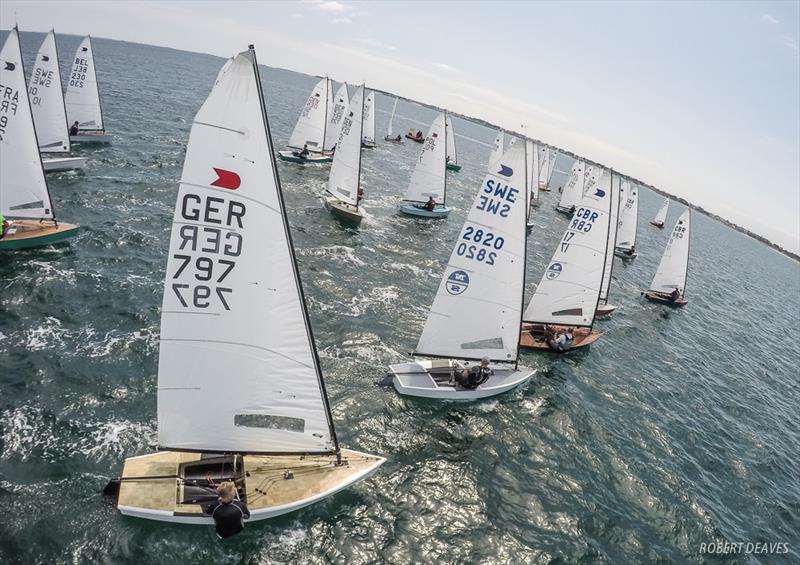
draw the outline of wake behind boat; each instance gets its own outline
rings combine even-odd
[[[67,118],[70,125],[69,138],[72,143],[112,143],[112,137],[105,129],[101,102],[96,73],[96,63],[94,58],[91,37],[87,36],[81,43],[76,52],[68,82],[64,100],[66,108]]]
[[[104,492],[124,515],[161,521],[194,524],[213,524],[204,504],[217,500],[216,482],[233,481],[239,498],[251,508],[250,521],[267,519],[308,506],[372,475],[385,459],[339,447],[312,334],[274,158],[255,53],[252,47],[226,62],[191,128],[173,221],[162,308],[158,380],[158,452],[126,459],[121,477],[109,483]]]
[[[0,82],[4,89],[4,100],[15,100],[15,104],[0,104],[0,122],[3,126],[0,135],[0,214],[9,222],[0,227],[0,251],[19,250],[56,243],[76,235],[79,226],[57,221],[43,168],[26,83],[17,27],[10,31],[0,54]]]
[[[510,150],[488,170],[462,228],[442,278],[414,355],[428,358],[389,366],[395,390],[404,395],[453,400],[472,400],[497,395],[526,382],[536,371],[518,364],[519,342],[518,330],[524,287],[526,248],[526,206],[525,183],[526,177],[524,144],[519,144]],[[469,362],[479,362],[469,367]]]

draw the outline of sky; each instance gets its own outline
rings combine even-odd
[[[18,22],[21,30],[91,35],[229,56],[255,43],[260,63],[373,87],[520,131],[524,123],[527,134],[628,174],[744,226],[795,252],[800,252],[800,1],[716,2],[579,2],[482,2],[301,0],[261,2],[23,1],[0,1],[0,28],[8,29]]]

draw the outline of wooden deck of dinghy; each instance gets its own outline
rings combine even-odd
[[[544,339],[543,326],[539,324],[525,324],[522,329],[520,339],[520,348],[558,352],[550,347]],[[571,347],[568,351],[587,346],[595,342],[602,336],[602,332],[585,328],[575,328],[573,331],[573,342]],[[565,331],[568,326],[550,325],[548,326],[557,332]]]
[[[0,241],[0,250],[14,250],[38,247],[55,243],[73,236],[78,232],[78,225],[60,222],[56,225],[53,221],[23,220],[14,220],[7,232]]]
[[[342,448],[340,465],[335,455],[281,456],[246,455],[239,458],[239,478],[235,481],[252,515],[251,520],[267,518],[300,508],[367,476],[384,462],[382,458]],[[123,513],[168,521],[192,521],[191,518],[204,518],[201,503],[185,504],[184,489],[190,482],[179,476],[182,464],[202,461],[201,453],[163,451],[143,456],[128,458],[125,463],[116,504]],[[213,490],[214,479],[199,481]],[[190,518],[190,520],[170,519],[174,517]]]

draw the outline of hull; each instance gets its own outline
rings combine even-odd
[[[377,144],[374,142],[366,142],[362,141],[361,147],[363,148],[367,148],[372,149],[377,147]]]
[[[63,158],[43,158],[42,163],[45,172],[52,172],[68,170],[81,169],[85,167],[87,159],[80,157],[67,157]]]
[[[473,389],[467,389],[455,384],[450,384],[452,360],[417,360],[413,362],[393,365],[389,366],[389,373],[393,378],[393,385],[397,392],[402,395],[444,400],[475,400],[495,396],[506,392],[524,383],[534,374],[535,370],[519,366],[515,370],[513,367],[493,366],[494,374],[484,383]]]
[[[597,307],[595,315],[596,318],[601,318],[610,316],[616,309],[617,307],[613,305],[609,304],[602,304]]]
[[[602,333],[598,331],[587,328],[576,328],[573,332],[573,342],[571,348],[565,351],[560,351],[553,349],[545,340],[542,324],[524,324],[520,336],[520,347],[526,349],[544,351],[549,351],[557,353],[564,353],[590,345],[596,341],[601,337]],[[549,327],[557,331],[566,329],[567,326],[550,325]]]
[[[632,254],[626,253],[628,252],[619,248],[615,248],[614,253],[614,255],[623,259],[633,259],[639,254],[634,251]]]
[[[567,208],[559,206],[557,206],[556,209],[557,212],[564,214],[571,217],[572,216],[574,212],[574,208]]]
[[[447,163],[446,165],[446,169],[449,170],[456,172],[460,171],[462,167],[461,165],[454,163]]]
[[[215,484],[223,480],[233,480],[237,486],[240,498],[246,502],[252,515],[246,522],[259,521],[292,512],[320,501],[351,485],[372,475],[385,462],[384,458],[342,448],[340,465],[335,455],[309,455],[261,456],[255,455],[210,457],[199,453],[166,451],[126,459],[121,479],[113,489],[111,481],[105,492],[122,514],[147,519],[167,522],[202,525],[213,524],[213,519],[203,513],[203,505],[216,500]]]
[[[651,221],[650,224],[654,226],[660,228],[658,229],[663,229],[664,225],[664,223],[656,223],[658,222]]]
[[[302,158],[297,156],[294,151],[288,150],[278,151],[278,155],[281,160],[288,162],[303,164],[324,163],[329,163],[333,161],[333,155],[315,154],[311,153],[308,157]]]
[[[551,190],[550,188],[545,185],[543,185],[540,183],[539,187],[539,191],[548,192],[552,191]]]
[[[18,250],[39,247],[60,242],[76,235],[79,227],[75,225],[61,222],[57,225],[51,221],[41,222],[37,220],[15,220],[0,242],[0,251]]]
[[[112,136],[104,131],[92,132],[85,131],[80,133],[77,135],[70,135],[70,143],[91,143],[110,144],[112,141]]]
[[[446,218],[451,210],[445,206],[436,206],[433,211],[429,211],[411,204],[401,204],[399,208],[399,212],[409,215],[423,218],[436,219]]]
[[[681,307],[686,305],[689,301],[683,296],[679,297],[679,299],[675,301],[671,300],[669,296],[665,294],[652,291],[648,291],[643,293],[644,297],[650,301],[674,307]]]
[[[418,143],[423,143],[424,141],[424,137],[422,138],[417,138],[408,134],[406,134],[405,137],[406,138]]]
[[[325,197],[325,207],[335,216],[341,220],[356,224],[360,224],[363,218],[363,214],[360,209],[334,197]]]
[[[405,143],[402,139],[398,139],[395,137],[385,136],[384,139],[385,141],[394,143],[402,145],[406,144]]]

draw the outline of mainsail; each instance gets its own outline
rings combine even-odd
[[[446,117],[446,136],[447,140],[446,145],[446,154],[448,163],[457,164],[458,160],[456,147],[455,134],[451,118],[449,114],[445,113]]]
[[[35,62],[30,79],[28,89],[40,151],[45,152],[60,153],[67,152],[71,149],[57,51],[55,34],[52,29],[45,38],[37,54]]]
[[[493,164],[497,162],[502,156],[504,151],[504,143],[505,145],[504,136],[504,132],[501,130],[495,138],[489,158],[489,168],[492,168]]]
[[[445,175],[446,167],[445,154],[445,118],[444,113],[440,113],[433,122],[424,141],[417,163],[411,177],[409,185],[404,197],[404,201],[419,202],[427,202],[429,197],[433,197],[437,203],[444,204],[446,197]]]
[[[330,114],[325,137],[325,151],[332,151],[338,142],[340,130],[341,130],[343,117],[349,106],[349,94],[347,84],[343,83],[338,90],[335,96]]]
[[[609,242],[610,226],[609,219],[611,208],[611,173],[605,172],[589,193],[585,194],[542,277],[530,302],[524,313],[524,322],[590,327],[593,323],[602,283]]]
[[[396,97],[393,105],[388,124],[386,137],[394,137],[393,130],[393,123],[395,115],[398,102],[398,98]]]
[[[0,106],[0,214],[10,219],[52,219],[54,215],[40,156],[30,103],[29,102],[17,29],[13,28],[9,33],[0,53],[0,80],[3,90]]]
[[[288,146],[294,148],[301,149],[307,144],[309,151],[320,153],[323,152],[326,136],[328,117],[331,104],[329,79],[323,78],[317,84],[308,98],[303,108],[290,138]]]
[[[251,48],[226,63],[192,125],[172,225],[162,308],[158,392],[158,442],[162,449],[239,453],[331,453],[338,449],[305,304],[277,173],[255,56]]]
[[[105,131],[103,119],[92,48],[91,37],[87,36],[80,44],[75,55],[65,94],[65,104],[69,125],[77,121],[80,130],[91,131]]]
[[[356,91],[343,120],[339,138],[330,172],[327,191],[339,199],[354,206],[358,205],[358,191],[360,180],[361,158],[361,145],[364,108],[364,86],[362,85]]]
[[[496,361],[515,362],[518,350],[520,315],[524,288],[526,212],[524,144],[517,144],[508,150],[494,166],[490,166],[461,231],[448,263],[415,352],[422,355],[443,356],[458,359],[479,359],[485,355]]]
[[[685,292],[689,256],[691,212],[688,207],[678,219],[668,241],[656,273],[650,287],[650,291],[669,294],[677,288],[682,297]]]
[[[363,126],[362,139],[364,143],[371,144],[375,144],[375,95],[373,91],[370,91],[367,95],[364,103],[363,116]]]
[[[573,165],[570,176],[562,191],[559,203],[557,209],[564,211],[570,211],[573,207],[577,207],[582,200],[587,176],[584,162],[576,160]]]
[[[606,250],[606,258],[600,292],[600,300],[603,304],[607,303],[613,269],[614,259],[614,252],[616,244],[620,201],[620,177],[616,175],[612,176],[611,187],[610,217],[609,224],[610,227],[609,240]]]
[[[668,211],[669,203],[669,198],[665,198],[665,200],[652,221],[653,224],[661,226],[665,223]]]
[[[633,249],[635,246],[636,235],[638,222],[638,188],[634,186],[627,180],[622,182],[622,195],[621,206],[617,236],[617,248],[625,251]]]

